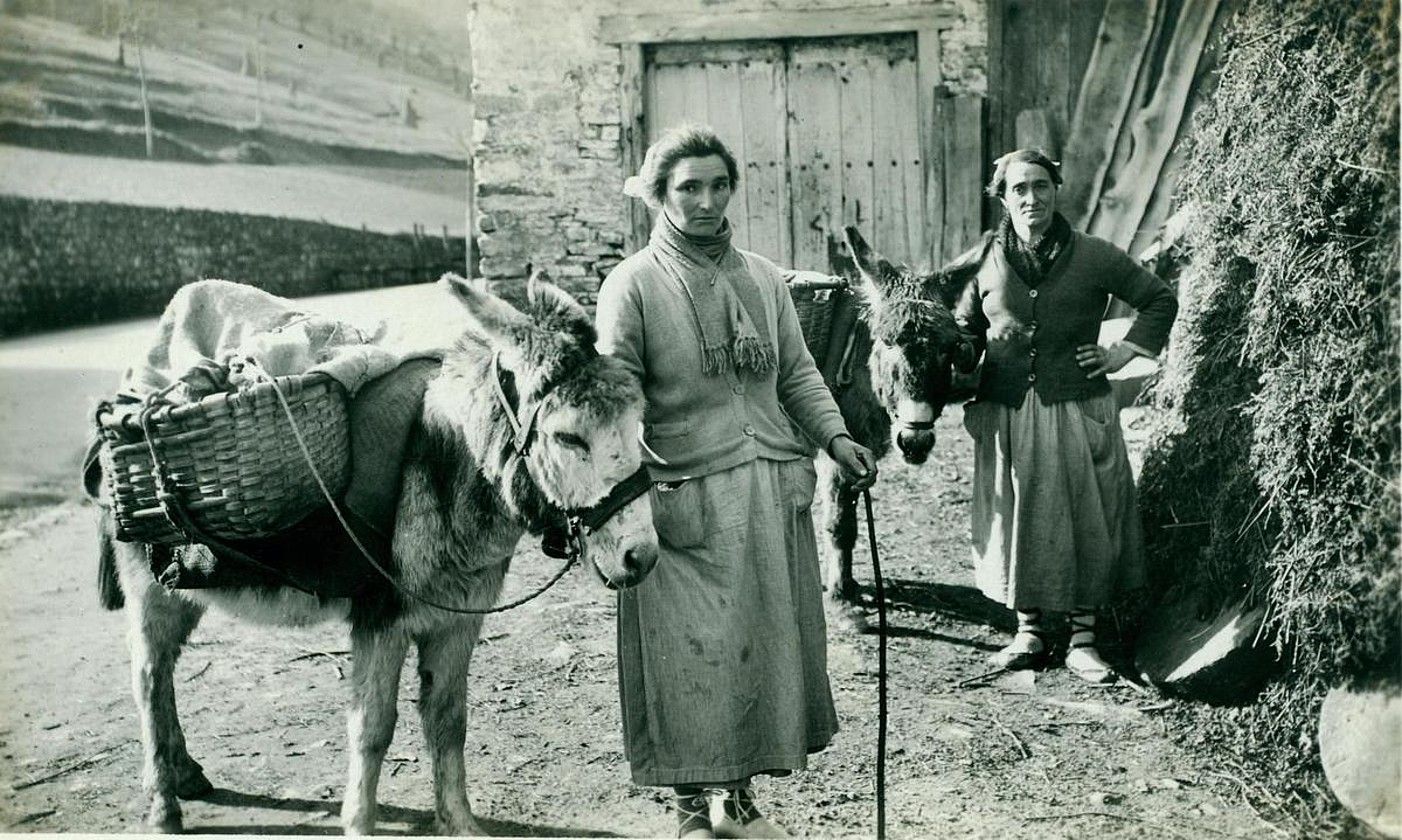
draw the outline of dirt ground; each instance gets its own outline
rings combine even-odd
[[[966,556],[970,450],[955,408],[939,424],[939,445],[930,462],[917,469],[888,459],[874,496],[890,608],[887,821],[892,838],[1257,837],[1270,832],[1242,801],[1237,783],[1168,737],[1168,700],[1123,681],[1110,689],[1087,686],[1061,670],[990,676],[985,656],[1006,641],[1012,618],[973,590]],[[94,525],[84,504],[70,503],[7,511],[0,523],[0,727],[0,832],[127,832],[140,829],[138,730],[129,689],[122,614],[102,612],[96,604]],[[544,597],[489,621],[471,675],[467,753],[470,798],[486,829],[508,836],[671,836],[675,825],[664,791],[632,786],[623,757],[616,694],[613,596],[586,574],[573,574]],[[176,672],[189,747],[217,789],[205,799],[185,803],[186,830],[201,833],[335,834],[343,788],[347,633],[337,625],[301,631],[251,627],[212,613],[198,629]],[[808,772],[757,784],[757,794],[774,819],[801,837],[873,836],[877,713],[877,637],[831,634],[830,672],[842,729],[833,747],[814,757]],[[381,832],[401,835],[432,830],[432,793],[409,666],[403,680],[399,727],[381,787]],[[555,567],[525,543],[508,584],[508,596],[541,582]],[[869,557],[862,549],[857,567],[871,599]]]

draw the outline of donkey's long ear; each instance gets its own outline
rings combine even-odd
[[[542,282],[548,283],[550,279],[548,272],[543,268],[528,266],[528,277],[525,285],[527,302],[533,305],[536,301],[537,287]]]
[[[439,281],[465,308],[476,331],[497,343],[512,345],[517,343],[524,332],[531,328],[531,320],[506,302],[489,291],[484,280],[471,281],[450,272],[444,274]]]
[[[849,249],[857,266],[863,277],[871,282],[878,292],[884,291],[889,281],[897,276],[897,272],[889,262],[871,249],[857,229],[852,226],[845,226],[844,235]]]
[[[592,324],[592,320],[586,310],[579,304],[575,298],[549,281],[549,275],[543,270],[535,270],[527,281],[527,298],[536,313],[548,313]]]

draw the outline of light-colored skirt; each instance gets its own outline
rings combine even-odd
[[[976,583],[984,595],[1011,608],[1040,608],[1053,611],[1105,606],[1120,593],[1142,586],[1145,580],[1142,533],[1133,478],[1113,394],[1043,406],[1031,388],[1017,410],[992,401],[966,405],[964,423],[974,440],[975,462],[971,519]]]
[[[804,769],[808,754],[826,747],[838,727],[826,670],[826,634],[816,542],[810,510],[817,478],[810,458],[785,461],[756,460],[719,473],[685,481],[674,489],[654,488],[650,499],[662,554],[653,572],[639,586],[619,593],[618,656],[625,748],[635,783],[643,785],[717,784],[742,780],[759,773]]]

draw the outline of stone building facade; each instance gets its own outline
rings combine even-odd
[[[602,277],[634,247],[632,212],[620,188],[640,153],[629,147],[620,89],[627,75],[627,49],[607,40],[607,19],[631,16],[724,19],[749,13],[814,15],[825,10],[859,17],[868,10],[899,14],[903,8],[936,11],[938,22],[938,82],[951,94],[984,94],[986,86],[986,0],[945,0],[907,4],[853,0],[684,0],[664,6],[639,0],[477,0],[471,22],[474,87],[474,197],[481,275],[495,279],[525,277],[528,265],[544,267],[564,286],[590,300]]]

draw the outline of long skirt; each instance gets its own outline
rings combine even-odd
[[[651,499],[661,555],[655,569],[639,586],[619,593],[618,658],[625,747],[634,782],[641,785],[720,785],[763,773],[781,774],[806,767],[807,754],[825,748],[838,728],[826,668],[826,634],[816,542],[810,511],[816,478],[811,459],[782,461],[759,459],[715,474],[653,488]]]
[[[991,401],[966,405],[964,423],[974,440],[975,458],[973,499],[971,519],[976,583],[984,595],[1011,608],[1065,611],[1079,607],[1096,608],[1110,603],[1117,595],[1145,584],[1142,529],[1137,508],[1134,483],[1113,394],[1044,405],[1030,388],[1021,406],[1015,409]]]

